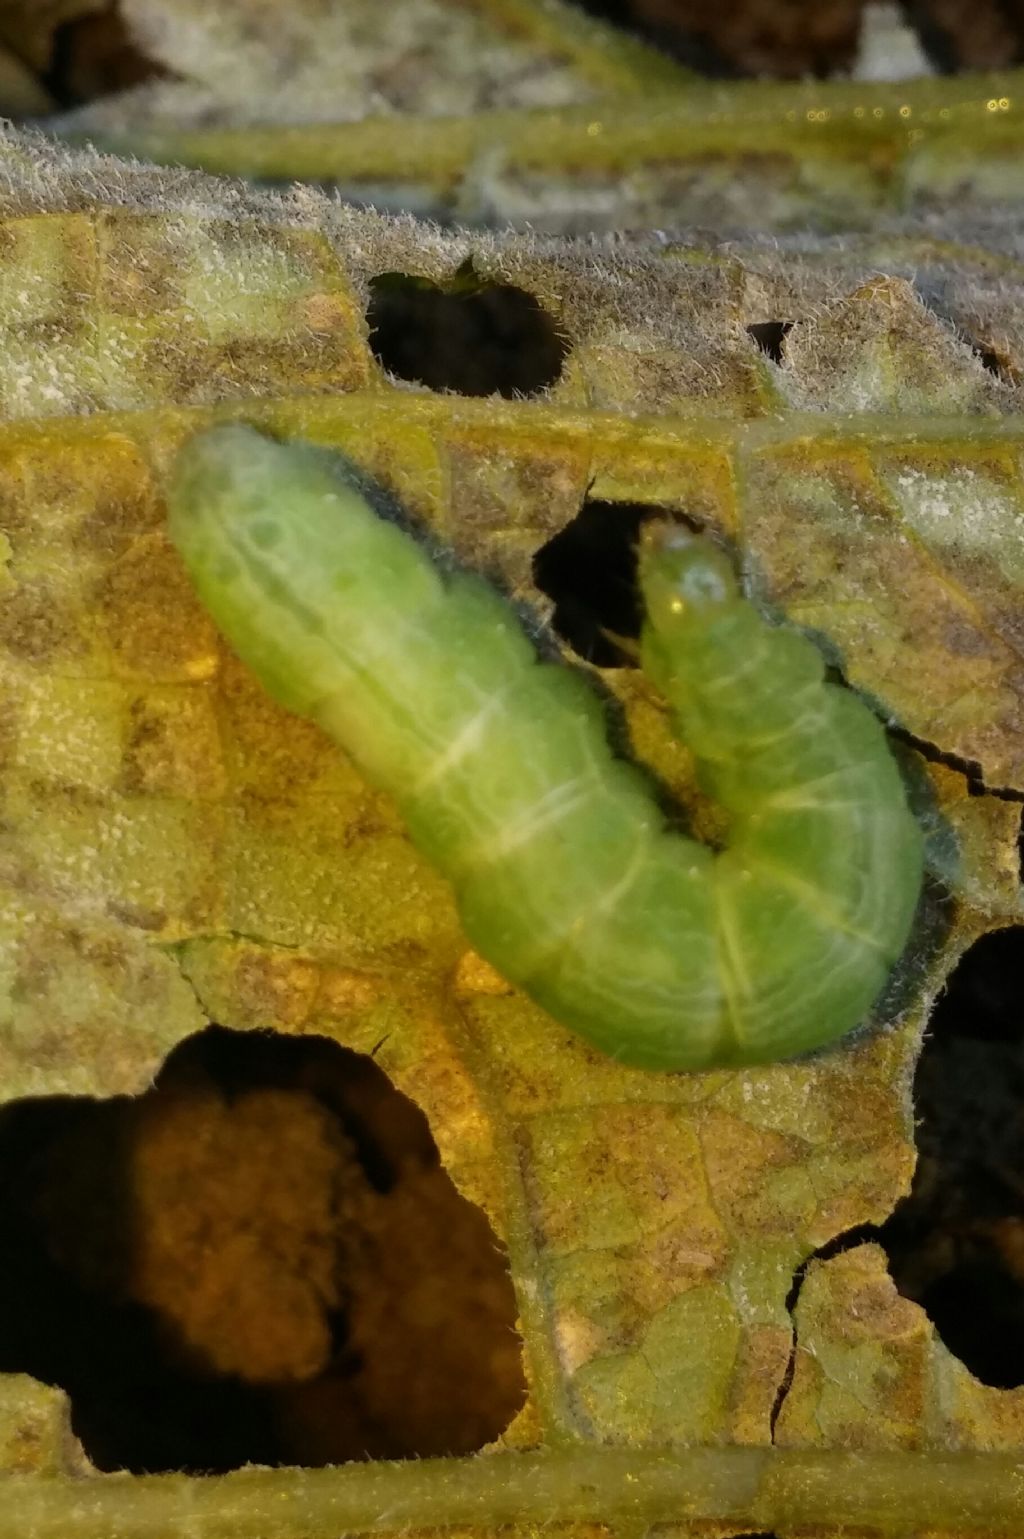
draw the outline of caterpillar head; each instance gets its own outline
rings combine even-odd
[[[668,634],[692,623],[710,619],[715,612],[739,598],[738,582],[728,557],[705,537],[677,524],[660,522],[647,525],[641,536],[639,575],[648,625],[658,634]]]

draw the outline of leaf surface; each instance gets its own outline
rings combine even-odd
[[[67,1521],[73,1472],[76,1529],[104,1535],[190,1522],[196,1534],[402,1529],[674,1524],[788,1528],[997,1532],[1020,1517],[1014,1468],[1024,1391],[984,1391],[951,1358],[918,1308],[894,1297],[870,1246],[812,1261],[793,1325],[788,1303],[798,1267],[842,1235],[883,1220],[909,1185],[914,1159],[910,1077],[931,1001],[968,943],[1020,914],[1015,792],[1021,792],[1020,423],[1016,380],[989,371],[954,326],[983,315],[1015,347],[1020,278],[1011,257],[893,235],[888,276],[878,278],[876,246],[573,245],[521,236],[451,234],[346,208],[303,189],[283,197],[8,137],[0,257],[2,775],[0,1060],[6,1096],[140,1094],[172,1046],[207,1023],[325,1036],[369,1054],[426,1113],[450,1175],[505,1240],[520,1311],[531,1400],[497,1448],[474,1460],[134,1483],[87,1473],[62,1450],[60,1398],[20,1377],[3,1380],[4,1415],[32,1447],[36,1472],[0,1510],[0,1533],[48,1535]],[[552,606],[532,585],[532,557],[591,498],[675,510],[732,540],[757,600],[817,635],[838,668],[902,734],[937,879],[901,973],[873,1023],[831,1052],[766,1069],[673,1076],[630,1071],[591,1051],[506,986],[465,947],[445,884],[413,852],[392,809],[312,727],[280,712],[226,652],[198,607],[163,530],[162,480],[177,448],[197,426],[231,417],[342,448],[393,491],[414,520],[547,619]],[[366,309],[373,278],[397,271],[449,285],[470,261],[477,277],[529,293],[568,346],[557,380],[530,400],[435,392],[387,374],[368,344]],[[693,798],[692,768],[644,679],[630,669],[603,672],[635,748],[682,801]],[[778,318],[793,326],[779,364],[747,328]],[[942,280],[945,314],[921,301]]]

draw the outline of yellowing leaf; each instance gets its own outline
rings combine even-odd
[[[0,1503],[0,1534],[155,1532],[319,1534],[374,1531],[698,1524],[704,1531],[1013,1531],[1021,1510],[1012,1446],[1017,1412],[934,1354],[920,1314],[887,1291],[871,1250],[813,1262],[793,1332],[787,1303],[799,1265],[845,1232],[883,1221],[909,1184],[915,1155],[907,1083],[932,999],[967,941],[1020,912],[1011,872],[1017,826],[998,791],[1021,790],[1019,418],[1015,383],[989,373],[945,320],[925,312],[898,273],[880,282],[869,254],[632,245],[604,248],[431,230],[338,206],[306,190],[280,197],[9,138],[0,239],[0,485],[6,585],[1,598],[0,1060],[6,1097],[141,1094],[172,1047],[205,1024],[326,1038],[375,1060],[426,1114],[449,1174],[506,1243],[524,1343],[530,1401],[500,1446],[479,1457],[298,1472],[241,1471],[219,1480],[103,1477],[63,1451],[59,1402],[20,1377],[3,1380],[2,1446],[30,1445],[33,1470]],[[313,728],[278,710],[217,640],[163,532],[163,476],[195,427],[233,417],[344,449],[457,555],[551,613],[532,585],[532,556],[592,498],[677,510],[734,541],[758,598],[816,633],[852,682],[926,751],[907,750],[947,898],[930,897],[894,991],[868,1029],[816,1058],[749,1071],[667,1076],[626,1069],[586,1047],[494,977],[466,948],[445,884],[416,856],[391,808]],[[458,293],[470,266],[474,284],[522,291],[565,348],[560,370],[530,398],[435,391],[389,373],[371,346],[366,312],[375,279],[404,273]],[[605,673],[642,751],[685,798],[691,769],[643,680]],[[895,260],[966,283],[977,254],[903,246]],[[793,350],[776,364],[748,328],[792,322]],[[999,267],[1009,334],[1020,276]]]

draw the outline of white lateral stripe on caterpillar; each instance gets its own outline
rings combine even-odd
[[[772,627],[743,597],[728,559],[707,540],[674,526],[647,526],[641,543],[640,580],[646,610],[640,661],[670,703],[680,735],[695,751],[700,773],[729,815],[730,847],[719,854],[666,828],[644,779],[612,754],[599,702],[568,668],[538,660],[511,608],[481,583],[439,572],[419,542],[374,510],[364,477],[339,456],[309,445],[277,443],[250,428],[229,424],[200,433],[182,449],[170,481],[170,531],[202,598],[234,648],[281,702],[320,721],[376,785],[394,796],[416,842],[452,881],[467,934],[483,956],[563,1023],[619,1059],[653,1068],[682,1069],[783,1058],[834,1040],[865,1018],[908,938],[920,887],[923,843],[881,726],[863,701],[825,680],[823,660],[812,642],[787,627]]]

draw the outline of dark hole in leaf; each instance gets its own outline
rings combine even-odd
[[[959,67],[959,58],[955,39],[951,32],[941,25],[934,13],[932,0],[900,0],[903,17],[915,32],[931,64],[941,73],[956,73]]]
[[[820,79],[851,71],[856,53],[858,6],[836,5],[811,9],[797,0],[790,4],[760,0],[734,0],[728,4],[710,5],[688,0],[572,0],[577,5],[592,15],[625,29],[651,43],[701,75],[723,78],[814,75]]]
[[[974,354],[985,369],[1002,382],[1014,385],[1020,382],[1021,372],[1009,354],[1002,349],[976,341],[972,346]]]
[[[951,4],[938,0],[901,0],[901,8],[905,19],[915,31],[930,62],[938,72],[948,74],[970,71],[1004,69],[1020,62],[1024,56],[1024,46],[1019,9],[1014,0],[998,0],[978,11],[966,4]]]
[[[525,1395],[513,1293],[503,1253],[483,1212],[458,1194],[442,1166],[425,1118],[372,1061],[328,1040],[209,1028],[174,1050],[147,1095],[98,1101],[74,1096],[19,1100],[0,1112],[0,1372],[26,1372],[69,1391],[74,1431],[102,1470],[220,1472],[251,1463],[320,1465],[348,1460],[471,1453],[500,1434]]]
[[[628,31],[652,44],[701,75],[720,78],[734,78],[741,72],[707,36],[701,36],[701,27],[692,28],[686,8],[672,3],[644,3],[640,0],[574,0],[575,4],[591,15]]]
[[[664,509],[645,504],[587,500],[578,515],[534,555],[533,574],[537,587],[555,602],[553,627],[580,657],[600,667],[619,667],[636,663],[636,657],[614,639],[618,637],[634,642],[639,636],[644,611],[637,581],[637,542],[641,526],[652,518],[667,517]]]
[[[528,396],[544,390],[558,379],[569,344],[557,331],[553,321],[533,295],[513,285],[483,282],[467,265],[445,289],[424,278],[393,272],[373,278],[367,316],[371,349],[382,366],[401,379],[466,395]]]
[[[793,322],[767,321],[748,325],[746,329],[748,334],[766,356],[778,366],[783,362],[785,339],[792,327]]]
[[[152,79],[169,78],[172,73],[140,50],[118,8],[110,7],[71,18],[54,29],[49,69],[43,75],[43,82],[60,105],[70,107],[134,87]]]
[[[962,342],[969,346],[974,357],[985,370],[1003,383],[1015,386],[1024,378],[1018,359],[1008,346],[989,337],[975,334],[970,317],[965,315],[958,305],[951,305],[945,284],[939,276],[925,268],[915,274],[914,285],[917,295],[923,304],[938,320],[946,331],[951,329]]]
[[[1012,927],[982,936],[961,959],[936,1007],[917,1068],[914,1090],[919,1158],[912,1191],[879,1232],[901,1293],[923,1305],[946,1346],[985,1384],[1006,1388],[1024,1384],[1024,1023],[1024,928]]]

